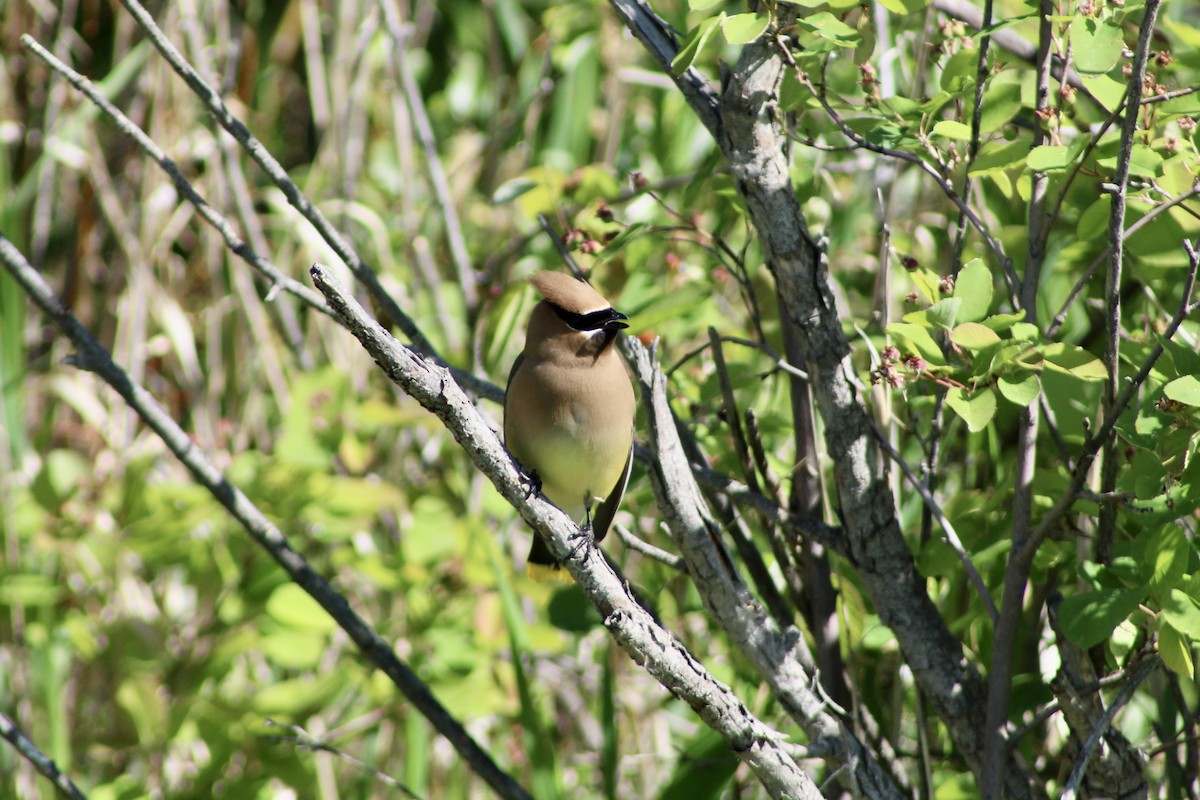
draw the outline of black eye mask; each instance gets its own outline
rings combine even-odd
[[[628,320],[627,316],[611,308],[604,309],[586,314],[580,314],[567,311],[551,303],[551,306],[560,319],[574,330],[583,331],[609,330],[614,332],[618,329],[623,329],[629,327],[621,320]]]

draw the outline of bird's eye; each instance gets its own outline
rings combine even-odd
[[[625,315],[611,308],[604,309],[586,314],[580,314],[567,311],[555,305],[551,305],[555,312],[564,322],[574,330],[583,331],[594,331],[609,328],[624,328],[629,327],[622,321],[629,318]]]

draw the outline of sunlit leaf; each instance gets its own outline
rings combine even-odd
[[[1163,386],[1163,392],[1166,397],[1174,401],[1190,406],[1200,406],[1200,379],[1195,375],[1185,375],[1170,382]]]
[[[984,325],[974,322],[967,322],[958,325],[951,331],[950,338],[956,344],[968,350],[979,350],[998,343],[1002,341],[996,332]]]
[[[942,120],[933,126],[930,133],[935,136],[962,141],[968,141],[971,136],[971,127],[963,123],[952,120]]]
[[[1070,28],[1072,43],[1075,55],[1074,65],[1079,72],[1086,74],[1103,74],[1109,72],[1121,57],[1125,45],[1120,30],[1114,19],[1105,20],[1079,15],[1075,19]]]
[[[1194,641],[1200,641],[1200,608],[1197,604],[1197,599],[1178,589],[1171,589],[1162,599],[1162,616],[1173,627]]]
[[[1108,374],[1103,362],[1089,352],[1077,346],[1064,343],[1055,343],[1045,347],[1042,352],[1044,357],[1046,366],[1085,381],[1096,381],[1106,379]]]
[[[968,395],[964,390],[955,387],[948,390],[946,396],[946,402],[964,421],[971,432],[977,432],[983,430],[995,415],[997,404],[994,392],[990,389],[985,388]]]
[[[981,259],[974,259],[963,267],[959,272],[955,282],[953,297],[961,300],[956,319],[963,322],[977,322],[983,320],[990,308],[993,296],[993,280],[991,272]]]
[[[769,26],[772,17],[768,14],[743,13],[727,16],[721,23],[722,31],[727,42],[736,45],[747,44],[757,39]]]
[[[1138,606],[1146,595],[1146,588],[1106,589],[1086,592],[1063,599],[1058,612],[1064,634],[1077,645],[1084,648],[1089,648],[1107,639],[1119,623],[1126,619]]]
[[[1190,680],[1194,679],[1194,667],[1190,646],[1186,639],[1168,623],[1164,622],[1159,626],[1158,645],[1158,652],[1164,664],[1172,671]]]
[[[856,30],[828,12],[822,11],[797,20],[797,25],[811,31],[817,36],[839,46],[846,47],[855,47],[859,42],[859,36]]]
[[[1018,377],[1000,377],[997,382],[997,389],[1002,396],[1009,401],[1019,406],[1024,407],[1036,400],[1040,392],[1040,382],[1036,374],[1024,373]]]

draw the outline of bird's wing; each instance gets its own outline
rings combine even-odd
[[[592,518],[592,527],[595,541],[600,542],[607,533],[626,490],[630,475],[633,458],[633,444],[631,435],[631,443],[628,457],[623,471],[608,497],[600,504]]]

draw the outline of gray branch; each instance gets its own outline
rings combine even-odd
[[[457,720],[452,717],[406,663],[397,658],[393,650],[307,562],[291,546],[276,526],[208,460],[187,434],[144,388],[134,382],[78,319],[12,243],[0,235],[0,262],[75,346],[74,366],[93,372],[117,392],[212,495],[276,561],[298,585],[314,598],[351,638],[366,658],[384,672],[439,733],[446,737],[472,769],[484,779],[499,796],[513,800],[529,800],[529,794],[483,750]]]
[[[75,784],[68,775],[61,772],[56,763],[19,729],[15,723],[1,712],[0,714],[0,737],[8,741],[20,755],[24,758],[44,777],[49,780],[62,796],[74,800],[86,800],[86,796]]]
[[[437,415],[479,469],[490,479],[498,491],[545,540],[554,556],[561,561],[599,611],[614,640],[669,691],[689,704],[750,768],[774,798],[818,798],[822,796],[810,777],[796,764],[782,741],[782,735],[755,718],[728,687],[718,681],[665,629],[642,608],[603,557],[566,514],[539,496],[528,496],[527,483],[518,466],[473,403],[445,368],[397,342],[338,285],[326,267],[316,264],[310,269],[314,282],[340,317],[391,379],[428,410]]]
[[[778,93],[783,74],[783,60],[774,43],[765,39],[745,47],[722,99],[723,135],[720,143],[762,243],[766,261],[776,279],[785,324],[793,325],[824,423],[827,452],[839,454],[833,471],[851,557],[877,610],[895,634],[918,683],[945,722],[957,749],[978,776],[981,766],[984,686],[977,668],[967,660],[960,641],[950,631],[929,598],[894,514],[895,503],[881,470],[873,430],[857,391],[849,356],[850,350],[829,288],[821,251],[808,231],[789,178],[786,140],[779,123]],[[1009,757],[1006,783],[1013,796],[1029,797],[1031,777]]]
[[[878,798],[903,796],[877,758],[849,730],[815,689],[819,680],[811,653],[799,631],[790,626],[783,630],[764,610],[740,577],[720,537],[720,525],[713,519],[688,462],[665,391],[665,378],[647,350],[638,341],[627,339],[626,350],[639,384],[654,454],[649,470],[659,507],[707,609],[768,684],[789,715],[804,729],[815,746],[828,749],[841,763],[849,767],[851,780],[864,797]]]

